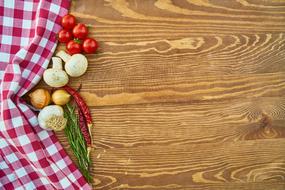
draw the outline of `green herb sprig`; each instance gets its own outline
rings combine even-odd
[[[65,107],[64,116],[67,120],[67,125],[64,130],[67,137],[72,150],[76,158],[77,158],[79,170],[80,170],[87,181],[89,182],[92,180],[92,176],[89,172],[90,164],[90,160],[87,155],[87,146],[85,142],[84,138],[80,130],[79,122],[78,121],[78,117],[75,112],[76,106],[71,104],[72,103],[67,103]]]

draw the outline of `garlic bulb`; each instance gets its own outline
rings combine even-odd
[[[47,106],[42,109],[39,114],[38,117],[39,126],[44,129],[49,130],[53,130],[58,131],[64,129],[66,125],[67,121],[67,119],[62,115],[64,114],[63,109],[61,106],[55,105],[49,105],[51,106]]]
[[[63,116],[58,116],[54,115],[50,117],[46,122],[46,127],[50,129],[53,129],[55,131],[59,131],[65,128],[67,122],[67,118],[66,120]]]
[[[57,105],[64,105],[70,101],[70,99],[71,95],[69,93],[62,89],[60,89],[55,91],[54,91],[52,95],[52,101]]]
[[[45,89],[36,89],[36,90],[29,94],[30,100],[30,101],[33,106],[34,107],[38,109],[41,109],[46,106],[49,105],[51,98],[49,91]]]

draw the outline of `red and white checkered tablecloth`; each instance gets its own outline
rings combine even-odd
[[[43,130],[38,126],[38,122],[36,116],[21,98],[26,93],[34,86],[38,83],[56,47],[56,35],[60,29],[60,24],[61,17],[68,13],[69,1],[63,0],[0,0],[0,7],[0,106],[0,189],[5,189],[9,190],[16,189],[38,189],[91,189],[79,171],[69,158],[57,139],[54,133]]]

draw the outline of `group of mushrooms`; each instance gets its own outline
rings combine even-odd
[[[48,90],[44,89],[37,89],[29,95],[31,103],[34,107],[41,110],[38,117],[39,126],[44,129],[49,130],[53,130],[57,131],[65,128],[67,121],[64,117],[64,112],[62,106],[66,104],[70,99],[70,95],[63,89],[57,89],[51,96]],[[70,77],[80,77],[86,72],[88,65],[87,59],[84,55],[80,54],[69,55],[64,51],[59,51],[54,58],[52,56],[52,67],[45,70],[43,74],[43,79],[47,85],[56,88],[64,87],[68,82]],[[52,100],[55,105],[49,105]],[[63,68],[63,61],[64,63],[64,71]],[[43,97],[45,98],[38,98]]]
[[[81,76],[86,72],[88,64],[88,62],[85,56],[81,54],[75,54],[71,56],[64,51],[59,51],[56,55],[56,57],[52,57],[53,66],[45,71],[43,75],[44,80],[49,86],[58,88],[63,86],[67,84],[69,80],[68,74],[71,77],[77,77]],[[66,62],[65,63],[64,67],[65,71],[63,69],[62,65],[62,61]]]

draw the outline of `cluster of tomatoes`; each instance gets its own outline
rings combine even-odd
[[[74,16],[70,14],[63,16],[61,23],[63,29],[59,32],[58,37],[59,42],[64,43],[66,43],[66,49],[68,53],[72,55],[74,54],[81,53],[83,52],[88,54],[93,53],[97,50],[98,46],[98,44],[96,40],[91,38],[88,38],[88,29],[86,25],[81,23],[76,24],[76,20]]]

